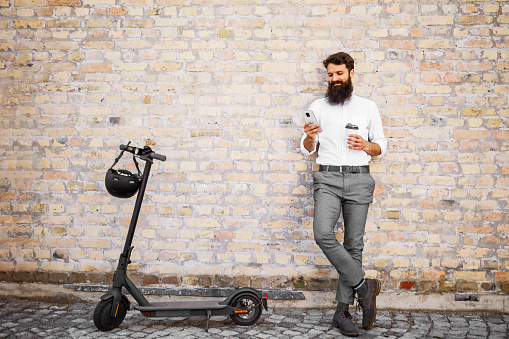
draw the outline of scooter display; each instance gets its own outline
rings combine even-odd
[[[127,276],[127,267],[131,263],[130,256],[133,249],[132,243],[152,164],[156,160],[164,162],[167,157],[156,153],[148,146],[141,148],[134,147],[127,145],[120,145],[121,154],[115,161],[115,165],[125,151],[133,154],[133,161],[137,158],[145,162],[143,175],[134,175],[127,171],[123,170],[108,172],[109,178],[113,184],[113,191],[116,183],[125,180],[128,185],[139,185],[138,192],[124,247],[119,259],[110,290],[100,298],[101,300],[95,308],[93,316],[94,323],[99,330],[106,331],[112,330],[121,324],[130,308],[130,300],[121,292],[124,287],[139,304],[133,308],[147,318],[164,317],[179,317],[206,316],[206,328],[208,332],[210,317],[215,316],[229,316],[237,325],[248,326],[253,325],[260,317],[262,313],[262,306],[267,311],[267,294],[264,298],[258,290],[248,287],[237,288],[223,301],[190,301],[150,303],[141,292]],[[137,169],[139,164],[135,161]]]

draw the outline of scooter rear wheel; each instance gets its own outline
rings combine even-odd
[[[99,302],[94,311],[93,317],[94,323],[99,330],[104,331],[109,331],[115,328],[121,324],[125,317],[128,310],[129,305],[127,300],[125,296],[123,296],[118,306],[118,310],[116,312],[116,317],[111,317],[110,314],[113,303],[113,299],[103,300]]]
[[[236,313],[230,316],[233,321],[237,324],[243,326],[249,326],[254,324],[260,317],[262,313],[262,304],[260,299],[250,294],[241,294],[234,299],[231,305],[234,307],[240,307],[249,309],[247,313]]]

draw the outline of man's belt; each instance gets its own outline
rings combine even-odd
[[[319,170],[320,171],[332,172],[349,173],[369,173],[369,167],[368,165],[362,166],[340,166],[324,165],[320,165]]]

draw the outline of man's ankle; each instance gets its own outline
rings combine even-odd
[[[353,287],[354,291],[356,292],[359,299],[361,299],[365,297],[367,295],[368,291],[368,286],[364,278],[357,284],[357,285]]]

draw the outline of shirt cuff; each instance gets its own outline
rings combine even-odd
[[[376,140],[371,142],[378,144],[380,146],[381,152],[378,156],[372,156],[376,158],[381,158],[386,154],[387,150],[387,142],[385,141],[386,142]]]

